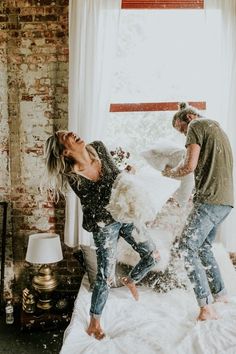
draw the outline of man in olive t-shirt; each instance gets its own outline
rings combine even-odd
[[[227,302],[226,291],[220,271],[211,249],[218,227],[230,212],[233,206],[233,163],[232,152],[228,137],[217,122],[209,119],[202,118],[194,108],[185,104],[181,104],[180,109],[173,117],[173,127],[182,133],[186,135],[186,148],[187,150],[185,162],[179,167],[172,169],[168,166],[162,172],[164,176],[176,178],[184,176],[194,171],[195,181],[195,191],[193,199],[194,204],[193,208],[188,217],[180,239],[179,248],[185,260],[185,265],[189,278],[193,285],[197,301],[201,310],[197,320],[217,319],[218,317],[211,303],[213,297],[215,301]]]
[[[195,186],[196,192],[194,196],[194,202],[205,203],[220,205],[228,205],[233,206],[233,180],[232,173],[233,165],[232,152],[228,138],[217,122],[212,120],[202,118],[193,120],[189,124],[186,139],[186,148],[191,144],[197,144],[200,148],[198,163],[194,172],[195,178]]]

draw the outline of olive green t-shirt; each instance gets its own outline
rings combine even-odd
[[[201,148],[197,166],[194,172],[195,180],[195,192],[193,201],[202,203],[233,206],[233,161],[232,152],[228,137],[217,122],[213,120],[202,118],[195,119],[189,123],[186,139],[186,147],[190,144],[198,144]]]

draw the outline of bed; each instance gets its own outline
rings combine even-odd
[[[198,307],[192,290],[174,289],[166,293],[158,293],[149,288],[139,286],[140,300],[135,302],[126,287],[111,289],[102,317],[102,325],[107,335],[101,342],[87,335],[86,330],[89,320],[89,311],[91,295],[87,275],[83,280],[76,300],[71,321],[64,334],[63,345],[59,354],[143,354],[160,354],[236,354],[236,273],[223,246],[214,246],[214,252],[220,266],[229,294],[230,300],[228,304],[219,303],[213,304],[221,318],[216,321],[197,322]]]
[[[95,252],[91,247],[84,252],[89,278],[85,276],[78,294],[70,324],[65,331],[63,343],[60,354],[175,354],[236,354],[236,273],[228,254],[221,244],[214,244],[213,251],[221,269],[230,300],[228,304],[219,303],[213,304],[221,318],[216,321],[197,322],[198,308],[193,291],[189,285],[186,289],[171,286],[165,293],[156,288],[139,286],[140,300],[136,303],[126,287],[112,288],[102,314],[101,323],[106,335],[104,339],[99,341],[85,333],[89,323],[89,312],[91,297],[90,285],[96,274]],[[109,209],[115,219],[124,222],[130,222],[129,218],[135,223],[142,224],[152,216],[152,209],[156,215],[151,229],[147,232],[160,252],[161,260],[157,266],[156,273],[168,269],[171,245],[176,236],[180,235],[191,205],[185,201],[182,206],[177,207],[171,203],[166,202],[169,197],[175,191],[177,181],[163,177],[154,170],[149,171],[146,169],[135,176],[124,174],[113,189]],[[138,256],[126,242],[119,240],[117,254],[117,261],[130,266],[136,264]],[[182,198],[188,200],[192,187],[192,181],[188,181],[190,184],[184,192]],[[158,169],[157,162],[157,157],[155,154],[155,168]],[[172,284],[171,277],[168,285]]]

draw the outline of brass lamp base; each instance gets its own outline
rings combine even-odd
[[[52,305],[51,303],[51,299],[45,300],[44,300],[40,298],[37,303],[36,306],[41,309],[43,310],[47,310],[51,309]]]
[[[39,299],[37,305],[37,307],[44,310],[48,310],[52,307],[51,302],[51,292],[55,289],[57,285],[57,281],[55,276],[53,273],[51,268],[47,265],[43,265],[39,270],[38,275],[34,276],[32,284],[34,288],[39,294]]]

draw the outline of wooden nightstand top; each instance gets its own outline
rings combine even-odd
[[[26,313],[21,307],[20,314],[20,319],[21,329],[51,329],[59,327],[65,327],[69,324],[74,305],[78,290],[69,288],[67,289],[62,289],[58,288],[52,293],[51,300],[52,307],[48,310],[42,310],[36,307],[35,313]],[[36,301],[37,303],[37,296]]]
[[[70,312],[66,313],[57,313],[54,309],[46,310],[43,312],[37,313],[37,311],[34,313],[27,313],[21,309],[20,317],[21,329],[46,329],[46,330],[54,328],[62,327],[66,327],[69,323],[71,317],[71,313]]]

